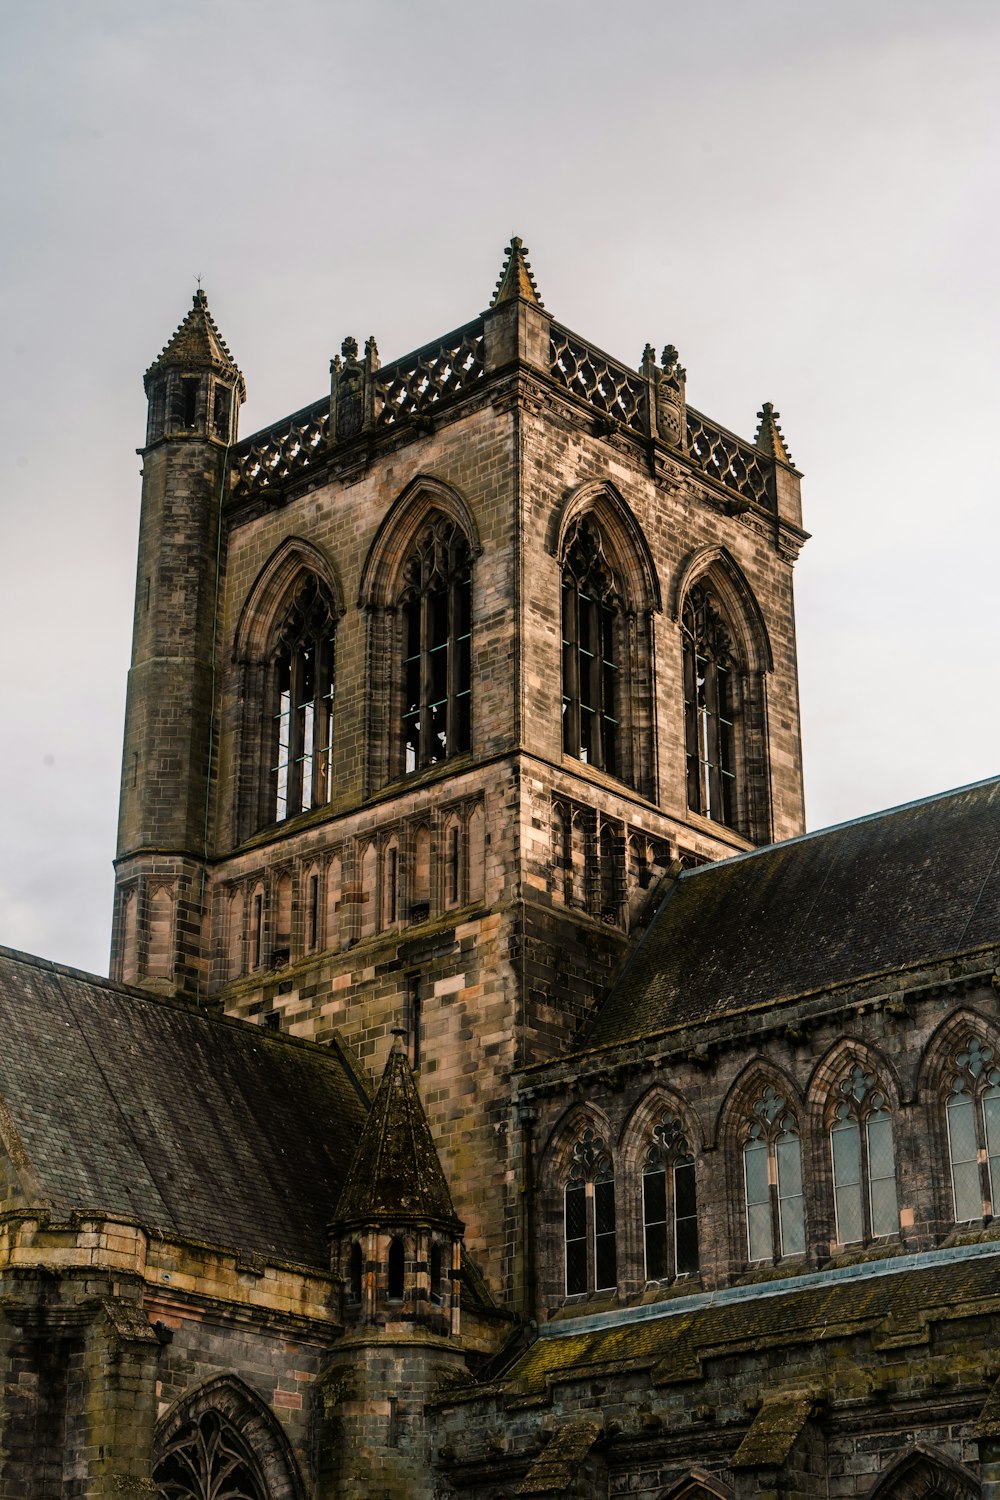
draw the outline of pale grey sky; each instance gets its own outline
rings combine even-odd
[[[773,399],[803,483],[809,542],[796,572],[809,826],[813,828],[997,772],[997,487],[1000,14],[995,1],[854,0],[637,0],[619,8],[589,0],[421,0],[283,0],[87,0],[6,1],[0,74],[4,227],[0,243],[0,454],[4,812],[0,881],[0,941],[101,972],[107,968],[123,696],[128,662],[145,403],[140,377],[185,313],[200,272],[214,313],[249,383],[242,435],[323,394],[341,337],[374,333],[387,360],[475,316],[488,303],[510,233],[524,237],[544,301],[558,319],[633,365],[647,340],[680,348],[692,404],[748,437],[762,399]]]

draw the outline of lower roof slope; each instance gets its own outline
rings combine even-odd
[[[601,1009],[585,1042],[588,1047],[611,1045],[745,1011],[1000,941],[1000,779],[995,779],[682,873]]]
[[[269,1032],[0,947],[0,1135],[18,1171],[27,1205],[135,1218],[151,1229],[236,1250],[324,1268],[330,1263],[326,1228],[347,1175],[368,1107],[364,1090],[338,1052]]]

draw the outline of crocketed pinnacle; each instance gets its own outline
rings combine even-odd
[[[505,252],[506,258],[491,304],[494,308],[504,303],[517,299],[522,299],[542,308],[543,304],[539,296],[532,271],[526,257],[527,253],[520,237],[512,236],[511,241]]]
[[[778,424],[779,413],[774,409],[773,402],[764,402],[758,414],[759,423],[755,437],[755,445],[759,451],[791,467],[795,467]]]
[[[380,1086],[365,1124],[333,1221],[337,1225],[396,1225],[418,1222],[461,1234],[463,1226],[457,1217],[407,1057],[397,1038],[389,1056]]]
[[[205,291],[200,288],[194,294],[192,307],[159,356],[148,369],[144,378],[148,394],[151,377],[164,368],[177,367],[189,370],[211,369],[218,370],[233,379],[238,389],[240,402],[246,399],[245,382],[209,310]]]

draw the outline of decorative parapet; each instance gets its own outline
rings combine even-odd
[[[646,382],[643,376],[618,363],[578,338],[562,326],[553,323],[551,330],[550,359],[550,374],[555,381],[564,386],[574,395],[632,431],[648,436],[649,428]]]
[[[693,408],[687,407],[687,458],[708,476],[737,494],[744,500],[771,510],[775,508],[774,465],[752,446],[714,423]]]
[[[482,317],[390,364],[378,367],[374,338],[366,342],[364,360],[358,360],[356,340],[345,339],[341,357],[332,362],[334,401],[324,398],[244,440],[233,451],[231,462],[235,477],[235,488],[240,495],[268,493],[299,477],[340,442],[349,441],[362,432],[395,426],[408,420],[421,421],[473,386],[484,377],[484,326]],[[335,414],[336,436],[331,444],[331,405]]]

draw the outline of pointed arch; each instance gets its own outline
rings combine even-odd
[[[800,1121],[806,1115],[805,1100],[797,1084],[790,1074],[762,1053],[749,1060],[730,1085],[719,1111],[714,1140],[715,1144],[722,1150],[731,1149],[737,1142],[741,1123],[757,1098],[769,1085],[785,1095]]]
[[[732,1500],[733,1492],[727,1484],[716,1476],[710,1476],[704,1469],[694,1468],[661,1493],[660,1500]]]
[[[822,1129],[828,1124],[827,1117],[834,1092],[852,1067],[857,1064],[877,1077],[887,1096],[890,1109],[895,1112],[901,1103],[902,1091],[897,1071],[887,1057],[878,1049],[858,1038],[842,1037],[836,1041],[816,1063],[805,1091],[808,1111],[815,1128]]]
[[[952,1055],[973,1035],[982,1043],[992,1046],[1000,1058],[1000,1036],[995,1020],[984,1015],[971,1006],[964,1006],[947,1016],[930,1035],[925,1044],[918,1071],[916,1098],[929,1106],[943,1098],[950,1072]]]
[[[724,1150],[732,1218],[734,1251],[749,1264],[772,1262],[805,1252],[806,1226],[803,1161],[809,1157],[803,1150],[804,1101],[792,1078],[766,1059],[760,1057],[753,1059],[733,1083],[721,1109],[718,1138]]]
[[[942,1224],[977,1224],[1000,1212],[1000,1040],[995,1023],[972,1008],[963,1006],[938,1027],[926,1044],[920,1066],[919,1089],[925,1124],[924,1132],[936,1162],[947,1163],[948,1171],[930,1174],[936,1198],[934,1209]]]
[[[189,1442],[196,1444],[200,1424],[214,1422],[237,1462],[244,1464],[248,1479],[256,1485],[260,1500],[305,1500],[304,1488],[291,1447],[276,1417],[261,1397],[234,1374],[212,1376],[184,1394],[166,1411],[155,1430],[153,1454],[155,1483],[168,1486],[174,1473],[197,1474],[182,1463],[182,1456]],[[174,1500],[205,1500],[205,1492],[191,1483],[190,1487],[168,1487],[163,1491]]]
[[[474,559],[482,553],[482,544],[470,508],[460,493],[451,485],[431,475],[419,474],[412,479],[390,507],[377,529],[366,556],[361,575],[358,598],[358,608],[386,608],[394,604],[399,575],[420,530],[435,512],[442,514],[453,522],[464,534]]]
[[[774,670],[773,652],[766,623],[755,594],[742,568],[725,546],[717,545],[697,549],[687,555],[679,570],[670,593],[670,616],[676,622],[680,621],[684,602],[692,587],[703,580],[710,579],[726,609],[731,627],[738,635],[748,669],[769,672]]]
[[[633,1170],[638,1161],[642,1138],[666,1109],[672,1112],[683,1122],[686,1135],[696,1149],[704,1150],[707,1143],[704,1129],[699,1113],[692,1104],[672,1087],[656,1081],[638,1100],[626,1117],[619,1134],[618,1149],[624,1174]]]
[[[609,560],[617,572],[625,591],[627,603],[634,609],[662,613],[663,605],[657,568],[644,533],[633,511],[616,486],[608,480],[591,480],[578,485],[567,494],[560,509],[553,515],[548,544],[549,551],[556,558],[562,558],[568,534],[575,523],[590,511],[595,513],[607,540],[611,554]]]
[[[870,1500],[979,1500],[981,1489],[979,1483],[968,1470],[944,1455],[917,1444],[893,1463],[870,1493]]]
[[[266,651],[280,611],[289,598],[298,579],[304,574],[313,574],[330,595],[338,619],[345,611],[343,591],[333,563],[318,547],[298,536],[290,536],[280,543],[260,570],[244,601],[234,635],[232,658],[234,662],[263,656]]]
[[[572,1153],[577,1141],[588,1128],[605,1143],[609,1153],[613,1150],[615,1137],[610,1121],[605,1113],[591,1101],[576,1101],[567,1109],[553,1128],[540,1154],[540,1161],[543,1177],[550,1182],[559,1180],[568,1170]]]

